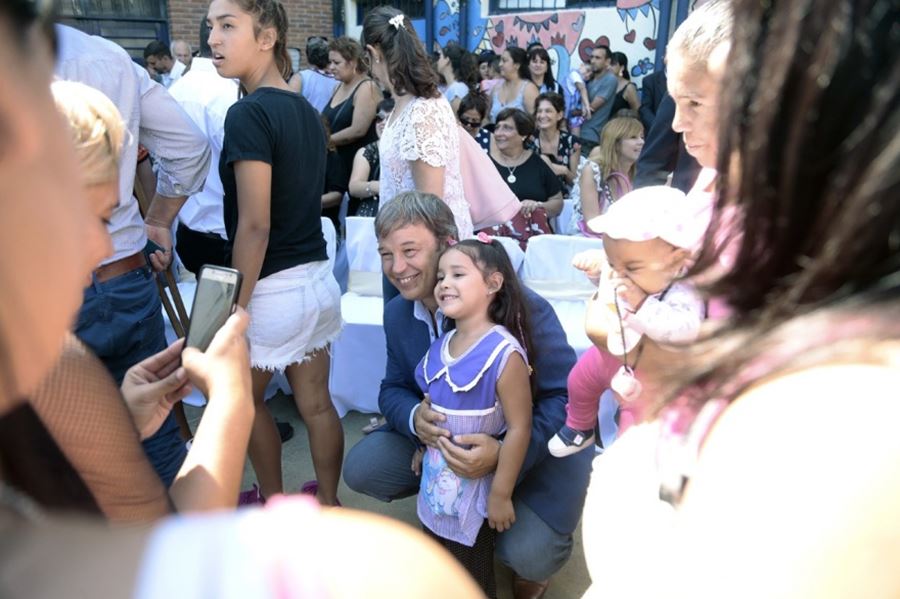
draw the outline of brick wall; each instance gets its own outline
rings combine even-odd
[[[287,13],[289,22],[288,45],[305,50],[307,36],[320,35],[333,38],[333,25],[331,0],[282,0]],[[200,21],[205,17],[209,0],[167,0],[169,15],[170,39],[186,39],[196,51],[199,36]],[[302,62],[305,66],[305,53]]]

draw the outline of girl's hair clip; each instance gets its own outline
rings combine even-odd
[[[448,238],[447,241],[447,243],[448,247],[452,247],[458,244],[458,241],[452,238]]]
[[[481,231],[476,235],[476,239],[481,242],[487,244],[491,244],[494,239],[483,231]]]
[[[403,13],[396,15],[389,20],[389,24],[393,26],[398,32],[401,28],[405,29],[404,18]]]

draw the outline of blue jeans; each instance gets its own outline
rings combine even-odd
[[[118,384],[121,384],[127,370],[136,363],[166,348],[166,342],[160,300],[152,273],[146,267],[123,274],[101,284],[94,279],[84,294],[84,301],[78,316],[75,333],[103,362]],[[144,452],[167,488],[172,483],[186,455],[186,449],[173,413],[169,415],[158,431],[143,442]]]
[[[375,431],[365,437],[350,449],[344,461],[343,478],[348,487],[357,492],[388,502],[418,494],[420,478],[413,473],[410,466],[415,446],[408,438],[393,431]],[[516,521],[510,529],[497,535],[495,555],[518,575],[528,580],[539,581],[548,579],[562,567],[570,557],[573,546],[572,534],[561,534],[550,527],[522,501],[514,498]]]

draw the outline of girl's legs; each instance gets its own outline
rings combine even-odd
[[[312,458],[318,484],[317,499],[322,505],[335,505],[343,458],[344,440],[342,426],[331,400],[328,384],[330,365],[330,355],[328,349],[324,348],[308,356],[304,362],[289,366],[285,371],[299,411],[307,427]]]
[[[496,598],[496,584],[494,572],[494,551],[496,539],[496,532],[490,528],[489,523],[485,520],[476,538],[475,543],[472,547],[439,536],[426,527],[422,527],[425,533],[449,551],[472,576],[482,589],[488,598]]]
[[[267,498],[283,492],[281,460],[281,443],[277,428],[270,412],[265,405],[265,391],[273,375],[270,371],[251,369],[252,387],[255,409],[255,415],[248,450],[248,454],[255,471],[262,495]]]
[[[566,425],[573,429],[580,431],[592,431],[596,425],[599,402],[601,394],[608,388],[615,373],[621,365],[621,361],[609,353],[592,345],[579,359],[569,375],[568,380],[568,399]]]

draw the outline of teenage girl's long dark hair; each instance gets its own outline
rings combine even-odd
[[[444,251],[457,250],[468,256],[481,271],[485,278],[498,271],[504,279],[502,285],[495,295],[488,309],[488,316],[491,322],[504,326],[519,342],[525,350],[530,361],[533,356],[533,347],[529,311],[522,286],[506,251],[500,242],[492,239],[489,244],[476,239],[466,239],[450,247]],[[534,376],[530,376],[533,396],[534,394]]]
[[[729,323],[719,335],[699,345],[690,364],[680,372],[680,389],[699,389],[698,402],[714,394],[731,400],[755,380],[782,371],[843,359],[864,360],[879,340],[900,339],[900,45],[897,41],[897,8],[892,0],[777,1],[734,0],[734,38],[721,97],[718,198],[710,230],[692,275],[712,271],[723,251],[722,235],[730,229],[734,265],[706,290],[711,296],[724,299],[734,311]],[[729,214],[738,213],[737,223],[728,224]]]
[[[409,94],[422,98],[437,98],[440,94],[438,87],[438,75],[432,67],[431,62],[409,18],[399,10],[389,6],[381,6],[369,11],[364,18],[361,41],[364,50],[367,45],[378,47],[384,55],[388,72],[395,95]],[[402,25],[395,26],[389,21],[398,16],[402,16]]]

